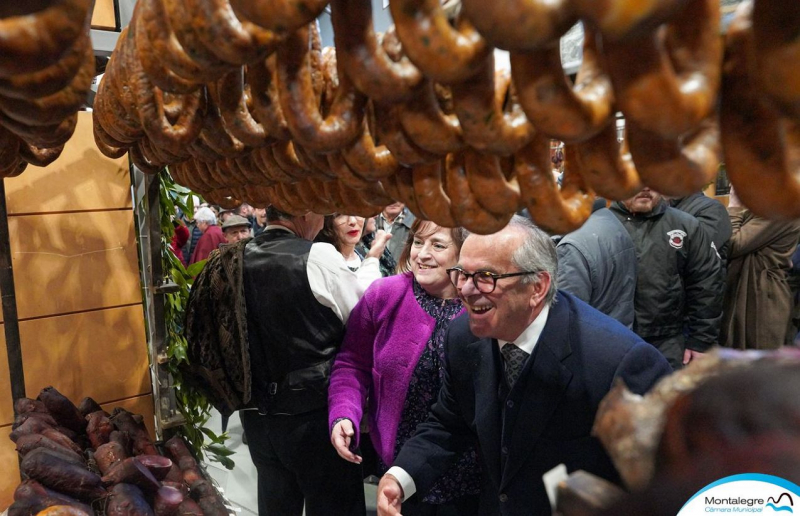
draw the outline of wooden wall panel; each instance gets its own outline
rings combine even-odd
[[[113,161],[100,153],[93,141],[91,112],[81,112],[75,133],[58,159],[46,168],[29,166],[21,176],[5,180],[8,214],[72,211],[130,208],[132,204],[129,172],[127,156]]]
[[[141,396],[117,402],[105,404],[100,404],[103,409],[110,413],[117,407],[121,407],[134,414],[139,414],[143,416],[145,424],[150,434],[151,439],[155,440],[154,419],[154,405],[152,394]]]
[[[59,159],[46,168],[29,167],[20,177],[5,180],[11,247],[27,394],[34,398],[43,387],[51,384],[77,403],[85,396],[91,396],[110,410],[119,405],[144,416],[149,431],[153,434],[153,401],[148,363],[129,172],[127,159],[110,160],[100,154],[93,141],[91,113],[80,113],[77,130]],[[0,512],[12,501],[10,496],[19,480],[14,444],[8,439],[13,412],[6,358],[0,358]],[[93,25],[109,28],[114,26],[113,0],[96,0]],[[5,351],[4,340],[0,334],[0,350]]]
[[[74,214],[55,214],[8,217],[19,319],[24,319],[142,302],[141,296],[136,243],[132,211],[105,211]]]
[[[11,431],[11,426],[0,427],[0,514],[13,502],[13,493],[20,481],[17,454],[15,450],[15,444],[8,438]]]
[[[13,402],[11,392],[10,378],[5,343],[4,325],[0,323],[0,426],[8,425],[12,423],[14,418],[13,409]]]
[[[52,385],[77,405],[83,397],[90,396],[100,403],[151,393],[151,384],[142,309],[141,304],[127,307],[95,311],[21,322],[20,329],[26,385],[26,390],[30,397],[35,397],[42,388]]]
[[[92,28],[108,30],[116,30],[116,20],[113,0],[95,0],[95,5],[91,23]]]

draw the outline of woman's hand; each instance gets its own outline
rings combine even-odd
[[[387,243],[392,238],[391,234],[387,233],[383,230],[378,230],[375,235],[372,245],[366,257],[380,258],[382,256]]]
[[[728,207],[741,207],[743,206],[735,191],[733,186],[731,186],[730,189]]]
[[[350,449],[350,445],[355,434],[352,421],[345,419],[336,424],[333,429],[331,435],[331,442],[340,457],[352,463],[359,464],[362,462],[362,457],[353,453]]]

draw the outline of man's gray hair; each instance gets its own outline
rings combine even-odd
[[[539,228],[531,220],[515,214],[507,226],[524,233],[525,237],[521,246],[512,252],[511,261],[520,271],[540,271],[549,273],[551,281],[545,300],[546,304],[552,304],[555,298],[557,287],[557,256],[556,249],[549,235]],[[534,281],[537,275],[523,276],[522,280],[525,284]]]
[[[204,222],[210,225],[217,225],[217,218],[213,210],[207,207],[202,208],[198,209],[194,216],[195,222]]]

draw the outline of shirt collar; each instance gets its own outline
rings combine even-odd
[[[402,224],[406,216],[406,209],[404,208],[390,224],[388,220],[381,212],[379,215],[380,220],[382,224],[384,231],[389,229],[396,224]]]
[[[264,230],[264,231],[275,230],[282,230],[289,233],[294,234],[295,234],[292,230],[284,226],[280,225],[267,225]]]
[[[533,351],[539,339],[547,321],[550,307],[549,304],[545,304],[541,311],[531,324],[527,327],[513,343],[518,347],[530,355]],[[498,340],[500,349],[509,342],[508,341]]]
[[[663,197],[650,213],[631,213],[622,201],[616,201],[613,205],[620,211],[626,215],[634,218],[645,219],[657,217],[661,216],[667,209],[671,207],[669,204]]]

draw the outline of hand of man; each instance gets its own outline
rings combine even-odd
[[[350,449],[352,439],[355,434],[352,421],[345,419],[336,424],[333,429],[331,435],[331,441],[339,456],[350,462],[358,464],[362,463],[362,457],[353,453]]]
[[[392,237],[392,235],[382,230],[377,230],[372,245],[367,255],[368,259],[370,257],[379,258],[381,257],[388,242]]]
[[[403,496],[403,492],[399,482],[394,476],[387,474],[382,477],[378,486],[377,495],[377,512],[379,516],[400,516],[401,503]]]
[[[683,365],[688,365],[692,360],[703,357],[705,353],[703,353],[686,348],[684,354],[683,361]]]

